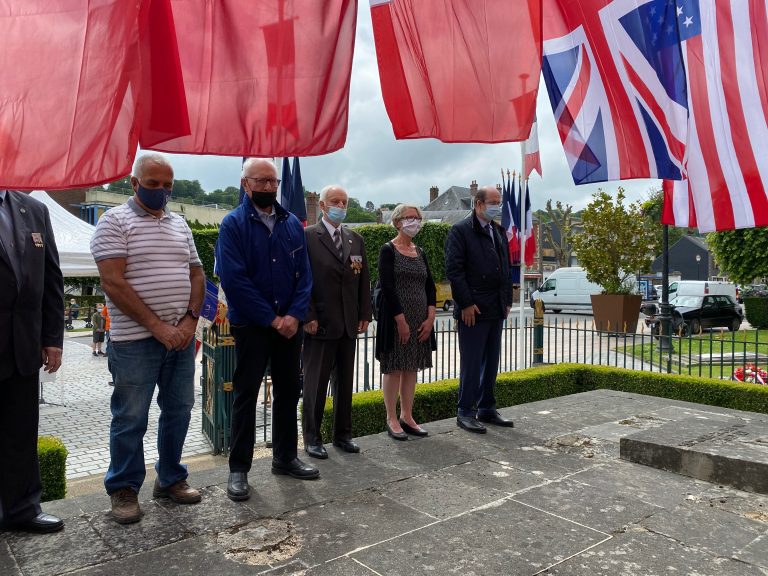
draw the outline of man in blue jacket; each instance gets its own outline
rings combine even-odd
[[[247,195],[239,207],[226,216],[221,225],[216,251],[216,266],[228,303],[228,316],[235,341],[236,366],[233,378],[233,406],[231,428],[230,472],[227,491],[229,498],[236,501],[247,500],[251,494],[246,475],[251,467],[255,434],[255,413],[258,393],[268,362],[271,370],[273,397],[272,409],[273,473],[304,479],[318,478],[320,471],[297,458],[297,408],[299,393],[301,339],[298,335],[300,324],[308,312],[312,283],[304,231],[301,222],[277,202],[277,170],[271,161],[253,158],[243,164],[242,185]]]
[[[496,409],[494,388],[501,349],[501,339],[503,323],[509,312],[513,300],[509,261],[509,249],[505,231],[493,220],[501,214],[501,194],[496,188],[488,186],[478,189],[474,199],[474,208],[471,216],[453,226],[448,235],[445,254],[446,272],[455,302],[454,317],[458,322],[458,335],[460,354],[460,385],[456,425],[471,432],[486,433],[485,423],[511,427],[513,422],[500,416]]]

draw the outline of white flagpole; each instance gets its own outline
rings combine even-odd
[[[519,178],[520,218],[521,227],[520,234],[520,282],[519,301],[520,305],[519,314],[519,325],[520,329],[519,338],[519,360],[516,368],[521,369],[525,368],[525,353],[526,349],[525,342],[525,294],[525,237],[526,223],[525,196],[522,189],[522,184],[523,180],[522,175],[525,169],[524,156],[524,143],[521,142],[521,170]]]

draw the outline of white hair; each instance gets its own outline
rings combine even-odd
[[[342,187],[338,185],[333,184],[324,187],[320,193],[319,200],[325,202],[327,201],[327,194],[333,190],[339,190],[344,192],[348,196],[347,191]]]
[[[403,219],[402,215],[406,210],[410,209],[414,209],[417,211],[419,218],[423,218],[423,212],[419,207],[415,205],[402,203],[397,205],[393,211],[391,217],[391,222],[394,226],[398,222],[399,222]]]
[[[241,176],[245,177],[251,167],[255,165],[262,164],[266,164],[274,168],[277,174],[277,169],[273,161],[265,158],[252,157],[248,158],[243,162]]]
[[[137,157],[133,166],[132,175],[139,180],[143,175],[145,169],[147,165],[152,164],[167,166],[172,169],[171,164],[165,156],[158,153],[153,152],[149,153],[143,154],[141,156]]]

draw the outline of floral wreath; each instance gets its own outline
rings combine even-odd
[[[768,380],[768,373],[763,369],[758,367],[753,364],[749,364],[745,366],[736,368],[733,373],[732,379],[741,382],[751,383],[765,385]]]

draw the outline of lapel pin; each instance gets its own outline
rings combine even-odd
[[[24,214],[26,213],[26,209],[22,207],[22,208],[19,209],[20,213]]]

